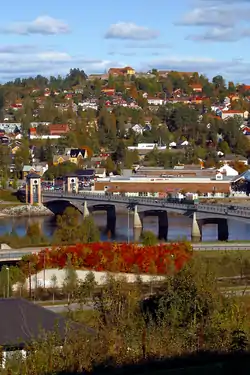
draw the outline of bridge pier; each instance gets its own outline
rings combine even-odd
[[[199,242],[202,238],[202,229],[204,225],[209,224],[213,224],[217,225],[218,231],[218,241],[227,241],[229,237],[228,222],[226,218],[211,218],[199,219],[197,220],[195,216],[196,225],[194,222],[194,217],[193,219],[192,236],[192,240],[197,242],[198,240],[198,229],[200,234]],[[196,237],[195,235],[193,239],[193,234],[195,234],[196,232]]]
[[[85,218],[89,216],[90,215],[87,204],[87,201],[84,201],[83,210],[83,218]]]
[[[138,212],[137,205],[134,206],[134,211],[133,226],[134,229],[139,228],[141,229],[142,227],[142,223]]]
[[[142,231],[143,226],[142,223],[140,216],[138,212],[137,205],[134,206],[133,219],[133,236],[134,242],[139,242],[141,237]]]
[[[111,234],[111,237],[113,237],[115,236],[116,228],[116,213],[115,206],[112,206],[107,209],[107,220],[106,233]]]
[[[192,242],[200,242],[202,237],[201,232],[200,226],[197,220],[196,216],[196,212],[193,213],[193,218],[191,234],[191,238]]]
[[[218,241],[228,241],[229,236],[228,223],[227,219],[220,219],[218,222]]]
[[[159,213],[158,220],[158,238],[161,240],[163,240],[167,241],[168,239],[168,216],[167,211],[163,211]]]

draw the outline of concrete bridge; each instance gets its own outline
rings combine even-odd
[[[138,240],[142,231],[144,218],[148,216],[154,216],[158,217],[159,227],[159,239],[167,240],[168,234],[168,212],[173,212],[187,216],[192,218],[191,236],[193,241],[200,241],[202,237],[202,226],[209,224],[218,224],[218,240],[223,241],[227,241],[229,236],[227,219],[234,219],[250,223],[250,208],[239,206],[231,206],[219,204],[208,204],[189,202],[185,201],[181,202],[173,199],[144,197],[132,197],[115,194],[97,194],[93,192],[74,193],[70,192],[50,192],[44,191],[42,194],[42,203],[56,215],[61,215],[67,207],[73,207],[78,209],[85,218],[93,212],[102,211],[106,212],[107,216],[107,230],[113,235],[115,234],[116,220],[116,207],[120,206],[127,207],[128,213],[133,214],[133,224],[135,240]]]

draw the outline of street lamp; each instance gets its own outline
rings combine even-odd
[[[128,212],[127,220],[128,218],[127,227],[127,242],[129,245],[130,239],[130,233],[129,231],[130,227],[129,229],[130,225],[130,206],[126,207],[128,208],[127,214]]]
[[[7,298],[9,298],[9,294],[10,282],[9,271],[9,267],[6,267],[7,275]]]
[[[134,209],[135,205],[134,203],[130,203],[127,207],[128,211],[128,215],[127,219],[128,217],[127,226],[127,242],[129,245],[130,241],[130,211]]]

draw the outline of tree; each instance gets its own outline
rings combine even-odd
[[[59,215],[57,218],[57,227],[58,227],[55,233],[55,239],[56,243],[58,241],[62,243],[74,244],[77,241],[78,237],[78,231],[80,218],[81,216],[79,211],[72,207],[67,207],[63,214],[64,215]]]
[[[142,233],[142,244],[145,246],[154,246],[158,244],[158,240],[156,236],[153,232],[149,231],[146,231]]]
[[[62,216],[58,216],[57,221],[58,228],[55,233],[54,241],[56,242],[71,244],[78,242],[82,243],[97,242],[100,240],[100,233],[92,217],[85,217],[81,224],[81,215],[79,211],[72,207],[68,207],[65,211]]]
[[[26,232],[26,236],[30,239],[32,243],[37,243],[37,241],[39,241],[41,237],[41,232],[40,228],[39,223],[34,223],[30,225],[29,225]]]
[[[81,243],[85,243],[98,242],[100,241],[100,232],[93,219],[93,217],[89,216],[85,218],[84,219],[78,228],[78,233],[79,233],[78,237]]]
[[[225,82],[224,78],[220,75],[218,75],[212,78],[212,82],[215,86],[217,88],[224,89],[225,87]]]
[[[112,155],[112,159],[115,163],[124,162],[126,152],[126,148],[124,142],[122,141],[120,141],[117,146],[116,151]]]
[[[67,263],[67,267],[65,269],[65,276],[63,284],[63,291],[67,294],[68,298],[68,303],[70,303],[70,301],[73,297],[76,290],[77,290],[78,284],[78,277],[76,271],[72,266],[70,258],[69,258]]]
[[[51,284],[53,299],[53,304],[55,300],[55,293],[57,292],[58,284],[57,276],[54,273],[51,278]]]
[[[221,141],[223,142],[220,142],[219,147],[220,151],[221,151],[225,154],[223,155],[227,155],[231,153],[230,147],[229,146],[227,142],[225,141]]]
[[[20,173],[22,170],[24,165],[29,165],[30,163],[30,151],[28,142],[25,140],[24,140],[21,145],[19,149],[16,152],[14,158],[15,167],[17,172]]]

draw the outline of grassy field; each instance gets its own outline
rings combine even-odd
[[[20,203],[20,202],[17,197],[15,193],[16,192],[14,192],[10,190],[8,190],[0,189],[0,201],[11,202],[13,202]]]
[[[248,275],[250,276],[250,250],[241,251],[239,250],[218,251],[209,251],[195,252],[195,256],[199,257],[201,260],[206,262],[210,266],[211,270],[215,273],[216,277],[230,277]]]

